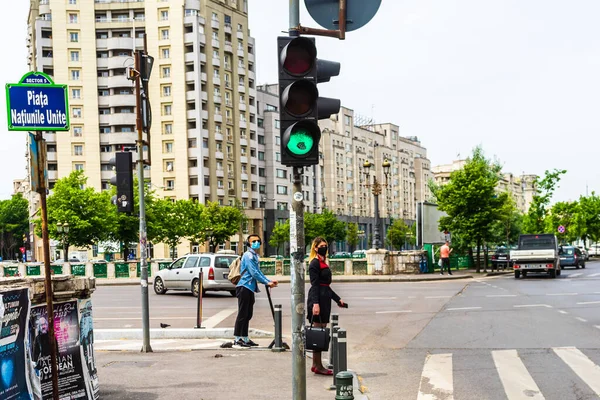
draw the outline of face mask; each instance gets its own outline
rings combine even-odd
[[[257,241],[251,243],[251,248],[255,250],[259,249],[261,247],[261,243]]]
[[[325,247],[321,247],[317,248],[317,253],[321,256],[323,257],[326,256],[328,249],[328,248],[326,245]]]

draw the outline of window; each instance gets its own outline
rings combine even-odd
[[[258,158],[260,161],[264,161],[265,159],[265,153],[260,151],[258,153]]]
[[[175,186],[175,181],[173,179],[169,179],[167,180],[166,181],[166,190],[174,190]]]
[[[275,120],[275,127],[276,129],[280,129],[280,122],[279,120]]]
[[[71,51],[70,53],[71,61],[74,62],[78,62],[79,60],[79,51]]]
[[[164,124],[164,134],[172,134],[172,124],[168,123],[170,124]]]
[[[259,175],[260,177],[264,177],[266,176],[265,169],[266,168],[259,168]]]
[[[198,185],[198,177],[190,177],[189,180],[189,184],[190,186],[194,185]]]
[[[170,76],[171,68],[169,67],[163,67],[162,70],[162,77],[165,78],[169,78]]]
[[[74,126],[73,129],[73,135],[76,137],[81,137],[82,135],[82,126]]]
[[[280,210],[287,210],[288,208],[288,203],[278,202],[277,205],[277,209]]]
[[[218,180],[217,182],[217,186],[219,189],[223,189],[224,188],[223,181],[224,180]]]
[[[165,142],[164,145],[164,153],[172,153],[173,151],[173,143],[171,142]]]
[[[77,171],[83,171],[84,169],[84,164],[77,163],[75,164],[74,165],[74,170]]]
[[[170,85],[166,85],[164,86],[162,91],[163,97],[170,97],[171,95],[171,87]]]
[[[276,173],[277,178],[287,178],[287,170],[279,169],[278,170],[277,168]]]
[[[160,20],[164,21],[168,21],[169,17],[169,13],[168,10],[161,10],[160,13]]]
[[[188,148],[197,148],[197,139],[195,138],[190,138],[192,139],[188,139]]]
[[[99,129],[100,133],[102,134],[106,134],[111,133],[111,128],[106,126],[101,126]]]
[[[275,155],[275,160],[279,162],[281,161],[281,154],[278,152],[276,152]]]
[[[74,13],[69,13],[69,23],[73,24],[78,23],[78,14]]]
[[[71,80],[78,81],[80,77],[80,70],[71,70]]]
[[[162,29],[161,32],[161,39],[164,40],[168,40],[169,38],[169,29]]]
[[[258,135],[258,144],[264,145],[265,143],[265,139],[264,135]]]
[[[170,104],[164,104],[163,107],[163,115],[167,116],[172,114],[172,105]]]
[[[287,195],[288,192],[287,187],[288,186],[277,185],[277,194],[283,195]]]
[[[81,89],[77,88],[78,89],[72,89],[71,92],[71,97],[74,99],[80,99],[81,97]]]
[[[218,16],[218,14],[213,12],[212,15],[212,19],[213,21],[217,21],[217,22],[219,21]]]
[[[170,57],[170,52],[169,48],[162,48],[161,51],[161,58],[164,59],[169,59]]]
[[[280,136],[276,136],[275,139],[275,143],[278,147],[280,144],[281,140]]]
[[[264,127],[264,119],[260,118],[259,119],[258,117],[257,122],[258,127],[262,127],[260,128]]]
[[[83,154],[83,145],[74,145],[73,148],[73,155],[78,156],[82,156]]]
[[[166,161],[164,167],[166,172],[172,172],[174,169],[174,162],[172,161]]]
[[[73,118],[81,118],[82,116],[82,109],[79,107],[74,107],[72,110],[72,114]]]
[[[265,109],[265,111],[277,111],[278,109],[277,107],[269,104],[266,104]]]
[[[77,0],[69,0],[69,4],[71,5],[75,5],[77,4]]]
[[[348,115],[344,115],[344,121],[345,125],[350,126],[352,122],[351,117]]]
[[[69,32],[70,42],[76,43],[77,41],[78,43],[79,36],[78,32]]]
[[[198,15],[198,11],[193,9],[185,9],[185,16],[187,17],[192,16],[196,16]]]

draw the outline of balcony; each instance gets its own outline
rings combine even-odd
[[[242,111],[246,111],[246,104],[244,103],[239,103],[239,110]]]
[[[243,49],[238,48],[237,53],[238,57],[243,57],[241,58],[245,57],[245,53]]]
[[[200,53],[200,62],[206,64],[207,60],[206,54],[204,53]]]
[[[252,63],[255,63],[255,55],[252,53],[248,53],[248,61]]]
[[[41,38],[36,42],[38,42],[38,46],[40,46],[43,48],[51,48],[52,46],[52,39],[46,38]]]
[[[98,69],[108,69],[108,58],[106,57],[104,58],[97,58],[96,64]]]
[[[234,123],[233,118],[226,118],[226,123],[229,125],[233,125]]]
[[[104,78],[98,78],[98,86],[105,86],[110,88],[119,87],[133,87],[133,82],[127,79],[125,75],[119,75],[117,76],[111,76]],[[105,82],[105,85],[101,84]]]
[[[117,69],[124,68],[128,66],[133,66],[134,62],[134,58],[133,57],[125,56],[117,56],[115,57],[111,57],[107,59],[107,67],[110,69]]]
[[[247,138],[245,137],[241,137],[240,140],[240,146],[247,146],[248,144]]]
[[[199,148],[195,147],[196,148],[188,148],[187,151],[188,158],[198,158],[201,151]]]
[[[134,45],[134,38],[128,37],[111,37],[106,39],[99,39],[96,41],[105,40],[106,49],[132,49]],[[137,38],[135,41],[135,47],[143,47],[143,39]],[[97,42],[97,48],[99,47]],[[131,29],[131,24],[129,28]]]
[[[58,171],[47,171],[47,176],[49,181],[54,181],[58,179]],[[113,173],[112,175],[114,175]]]
[[[225,23],[224,25],[224,29],[225,33],[231,34],[232,32],[232,27],[230,23]]]
[[[224,50],[226,53],[230,53],[233,54],[233,47],[231,43],[232,42],[226,41],[224,46]]]
[[[190,185],[189,188],[189,194],[192,195],[199,195],[200,193],[200,189],[198,185]]]
[[[242,173],[241,175],[241,179],[242,181],[246,181],[250,178],[249,177],[247,173]]]
[[[196,110],[188,110],[187,113],[187,119],[190,120],[196,120],[198,117],[198,110],[194,109]]]
[[[135,144],[138,136],[136,132],[114,132],[116,133],[103,134],[103,139],[107,140],[107,144],[114,145],[120,145]]]
[[[213,94],[213,102],[217,104],[221,104],[222,102],[221,97],[215,94],[214,96]]]
[[[217,85],[220,86],[221,84],[221,82],[220,77],[216,76],[213,76],[212,82],[213,80],[213,85]]]
[[[217,151],[215,153],[215,158],[221,160],[225,159],[224,158],[224,156],[223,152]]]
[[[245,67],[241,66],[238,66],[238,75],[246,76],[244,75],[246,75],[246,71]]]
[[[57,159],[57,153],[55,152],[47,152],[47,161],[56,161]]]
[[[254,71],[248,71],[248,75],[249,79],[256,81],[254,80],[256,80],[256,76]]]
[[[198,39],[199,43],[203,44],[204,46],[206,43],[206,35],[204,34],[198,34]]]
[[[189,44],[194,43],[195,39],[197,38],[197,34],[195,32],[191,32],[189,33],[185,33],[184,36],[184,42],[185,44]]]
[[[223,178],[224,176],[224,170],[222,169],[217,169],[216,172],[216,176],[219,177]]]
[[[218,48],[216,49],[220,48],[220,42],[218,40],[212,39],[212,47],[214,48]]]
[[[214,29],[218,29],[220,28],[220,24],[218,20],[213,20],[215,19],[211,20],[211,27]]]
[[[202,93],[201,91],[201,99],[203,102],[207,102],[208,100],[208,93],[203,91]]]
[[[118,95],[104,96],[100,96],[99,99],[103,99],[104,97],[108,98],[110,108],[111,107],[132,106],[132,107],[136,105],[136,99],[135,95],[131,94],[132,95]]]
[[[194,128],[195,129],[188,129],[187,132],[187,137],[190,138],[194,138],[199,139],[199,137],[200,133],[198,129]]]
[[[196,80],[197,76],[197,72],[193,71],[190,71],[185,73],[186,82],[193,82]]]
[[[223,121],[223,119],[222,114],[214,114],[214,121],[217,122],[222,123]]]
[[[190,102],[192,101],[196,101],[197,103],[197,92],[195,91],[187,91],[186,94],[186,101]]]
[[[191,52],[187,53],[185,53],[184,59],[186,63],[195,63],[197,60],[197,53]]]
[[[249,198],[249,192],[245,191],[242,191],[242,198],[246,198],[245,199]]]
[[[212,60],[212,65],[216,67],[220,67],[220,59],[218,58],[213,57]]]
[[[208,138],[209,136],[209,131],[207,129],[203,129],[201,130],[202,138]]]
[[[202,110],[201,113],[201,118],[204,120],[208,120],[208,115],[209,115],[207,110]]]
[[[246,93],[246,87],[242,85],[239,85],[238,88],[238,92],[241,93]]]
[[[209,158],[210,154],[210,152],[208,148],[202,148],[202,157],[205,158]]]
[[[257,112],[256,106],[252,105],[249,106],[249,111],[251,114],[255,114],[256,116]]]
[[[221,188],[218,188],[217,191],[217,196],[221,197],[225,196],[225,190]],[[219,176],[218,174],[217,172],[217,176]]]
[[[203,82],[207,82],[207,74],[204,72],[203,71],[200,75],[201,77],[201,81]]]
[[[40,15],[45,14],[51,14],[51,11],[49,2],[46,2],[40,1],[39,6],[39,13]]]
[[[239,123],[239,127],[243,129],[247,128],[247,121],[245,120],[240,120]]]
[[[53,66],[53,58],[51,57],[41,57],[41,66]]]
[[[101,107],[110,107],[110,96],[99,96],[98,99],[98,106]]]
[[[240,162],[244,164],[248,163],[248,157],[246,155],[242,155],[240,158]]]
[[[244,35],[243,31],[237,31],[237,37],[239,40],[243,40],[244,39]]]
[[[214,137],[215,140],[218,141],[223,141],[224,138],[222,133],[220,132],[215,132]]]
[[[108,163],[111,159],[115,157],[113,152],[103,152],[101,153],[100,154],[100,162]],[[105,141],[101,140],[102,143],[105,143],[103,142]],[[114,173],[113,174],[114,176]]]

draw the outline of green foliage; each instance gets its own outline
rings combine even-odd
[[[290,240],[290,222],[288,219],[285,223],[277,222],[271,234],[269,241],[269,245],[273,247],[277,248],[277,255],[279,255],[279,247],[283,245]]]
[[[449,183],[439,187],[431,186],[438,203],[439,209],[448,215],[440,218],[440,229],[450,231],[454,237],[459,236],[464,245],[469,246],[476,245],[478,249],[484,243],[493,237],[493,229],[500,216],[502,206],[506,200],[506,194],[496,194],[496,187],[500,177],[501,166],[496,162],[492,162],[486,159],[481,148],[477,147],[462,169],[452,172]],[[477,267],[478,271],[480,266],[478,261]]]
[[[15,253],[18,253],[18,248],[24,245],[23,240],[24,235],[28,237],[29,228],[28,221],[28,204],[21,194],[15,194],[11,199],[0,201],[0,253],[4,259],[12,259]]]
[[[589,240],[596,242],[600,241],[600,197],[593,192],[590,196],[581,196],[579,200],[579,212],[577,216],[576,221],[579,231],[580,236],[585,244]]]
[[[536,193],[533,197],[532,202],[526,215],[523,222],[523,232],[531,234],[542,233],[547,233],[546,228],[549,226],[544,222],[548,212],[547,208],[549,205],[553,194],[561,178],[561,176],[567,172],[566,170],[561,170],[555,169],[552,171],[545,171],[545,176],[541,179],[537,178],[534,182],[536,189]]]
[[[183,200],[175,201],[169,198],[156,200],[153,205],[153,212],[161,216],[160,222],[153,224],[152,237],[148,236],[153,241],[161,242],[167,244],[171,250],[175,248],[188,233],[186,229],[188,216],[186,213],[190,200]]]
[[[359,237],[358,233],[359,229],[358,228],[358,224],[354,223],[348,223],[347,228],[346,242],[350,247],[352,252],[359,243]]]
[[[401,219],[396,219],[390,227],[387,232],[386,243],[392,246],[392,249],[398,249],[402,248],[406,244],[414,244],[415,240],[414,228],[409,226]]]
[[[558,202],[553,205],[549,213],[546,214],[545,222],[546,226],[545,231],[548,232],[555,233],[561,244],[566,244],[575,241],[579,236],[579,223],[578,225],[579,206],[578,202]],[[565,227],[565,232],[563,233],[558,232],[557,228],[561,225]]]
[[[346,224],[343,222],[338,220],[336,215],[329,210],[325,209],[321,214],[305,213],[305,231],[306,245],[309,247],[313,239],[319,236],[327,240],[328,243],[344,240],[346,237]]]
[[[228,240],[232,235],[236,234],[246,219],[244,212],[239,207],[221,206],[215,202],[209,202],[202,214],[206,229],[201,235],[200,241],[204,242],[208,242],[211,250]]]
[[[510,245],[516,243],[518,240],[518,236],[522,233],[523,216],[518,210],[512,197],[507,195],[504,203],[501,207],[499,218],[492,230],[492,236],[487,242],[495,244]]]

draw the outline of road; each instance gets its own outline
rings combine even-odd
[[[600,399],[600,262],[588,262],[586,269],[563,271],[562,276],[552,280],[539,274],[516,280],[510,275],[461,281],[400,283],[370,283],[336,284],[332,286],[350,306],[348,310],[335,307],[340,315],[340,324],[348,330],[349,366],[360,373],[372,399],[491,399],[548,399],[567,400]],[[141,327],[139,287],[100,287],[94,295],[95,328]],[[196,299],[185,293],[171,293],[161,296],[150,293],[151,327],[158,327],[161,321],[175,327],[193,327],[195,323]],[[203,305],[203,325],[209,327],[233,327],[236,311],[236,300],[227,294],[206,295]],[[251,327],[272,331],[273,325],[264,289],[258,296]],[[289,334],[290,285],[282,285],[272,291],[273,302],[284,305],[284,334]]]

